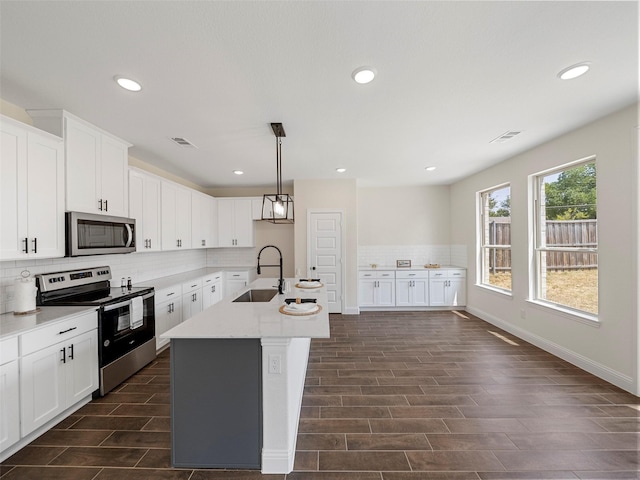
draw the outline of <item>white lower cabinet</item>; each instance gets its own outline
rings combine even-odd
[[[20,407],[19,382],[18,339],[14,337],[0,341],[0,452],[14,444],[20,439]]]
[[[203,278],[202,295],[202,308],[205,309],[220,301],[223,297],[223,276],[222,272],[217,273]]]
[[[429,306],[429,271],[398,271],[396,274],[396,306]]]
[[[466,305],[466,271],[463,269],[438,269],[429,272],[429,294],[431,306],[462,306]]]
[[[202,279],[199,278],[191,282],[184,283],[182,286],[182,312],[183,321],[188,319],[202,311],[203,304],[202,301]]]
[[[21,436],[26,436],[81,400],[91,395],[98,387],[97,313],[93,312],[68,321],[27,333],[21,336],[22,356],[20,360]]]
[[[181,285],[176,285],[171,287],[157,291],[155,295],[155,317],[156,327],[155,331],[156,339],[156,349],[158,350],[169,343],[169,340],[160,338],[162,334],[181,323],[182,319],[182,289]]]
[[[225,272],[224,291],[224,296],[229,296],[234,294],[244,289],[248,285],[249,281],[249,272]]]
[[[368,271],[364,272],[359,272],[359,305],[364,307],[375,306],[395,306],[395,272],[391,271]]]

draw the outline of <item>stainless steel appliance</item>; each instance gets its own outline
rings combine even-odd
[[[80,305],[96,306],[98,311],[98,345],[100,376],[99,395],[104,395],[156,358],[154,292],[153,287],[110,287],[111,269],[107,266],[36,275],[36,284],[38,288],[36,303],[43,306]]]
[[[78,212],[66,212],[66,256],[78,256],[107,254],[130,253],[136,251],[135,238],[135,219]]]

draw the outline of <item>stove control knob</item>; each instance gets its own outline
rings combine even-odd
[[[104,347],[108,347],[110,344],[110,339],[109,341],[108,339],[104,341]]]

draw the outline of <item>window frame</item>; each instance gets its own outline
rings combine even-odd
[[[543,211],[541,199],[544,194],[544,178],[550,175],[557,174],[591,163],[596,163],[596,189],[597,187],[597,166],[596,155],[592,155],[565,164],[541,171],[529,176],[531,192],[531,211],[532,215],[531,226],[532,231],[530,249],[531,260],[530,275],[529,301],[538,304],[556,311],[597,322],[599,313],[595,313],[543,298],[546,275],[546,263],[542,260],[545,254],[558,252],[595,254],[598,259],[597,268],[599,263],[598,246],[594,248],[576,247],[546,247],[546,204]],[[597,211],[597,196],[596,198],[596,213]],[[596,222],[596,233],[598,227]]]
[[[509,189],[509,198],[511,198],[511,182],[506,182],[477,192],[478,211],[477,258],[478,265],[477,272],[478,272],[476,285],[505,295],[512,296],[513,286],[513,277],[511,277],[511,288],[507,289],[490,283],[488,277],[490,269],[487,263],[491,250],[508,250],[512,255],[512,245],[502,245],[487,243],[485,242],[488,225],[486,221],[488,213],[487,204],[488,199],[493,192],[507,188]]]

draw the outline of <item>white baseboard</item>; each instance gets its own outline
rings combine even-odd
[[[466,311],[493,325],[494,325],[558,357],[631,393],[637,396],[636,387],[632,378],[569,349],[507,322],[484,311],[471,307],[467,307]]]
[[[294,451],[290,450],[268,449],[263,449],[262,454],[262,459],[261,474],[287,474],[292,472],[294,464]]]
[[[347,307],[342,313],[346,315],[359,315],[360,313],[360,311],[358,307]]]

